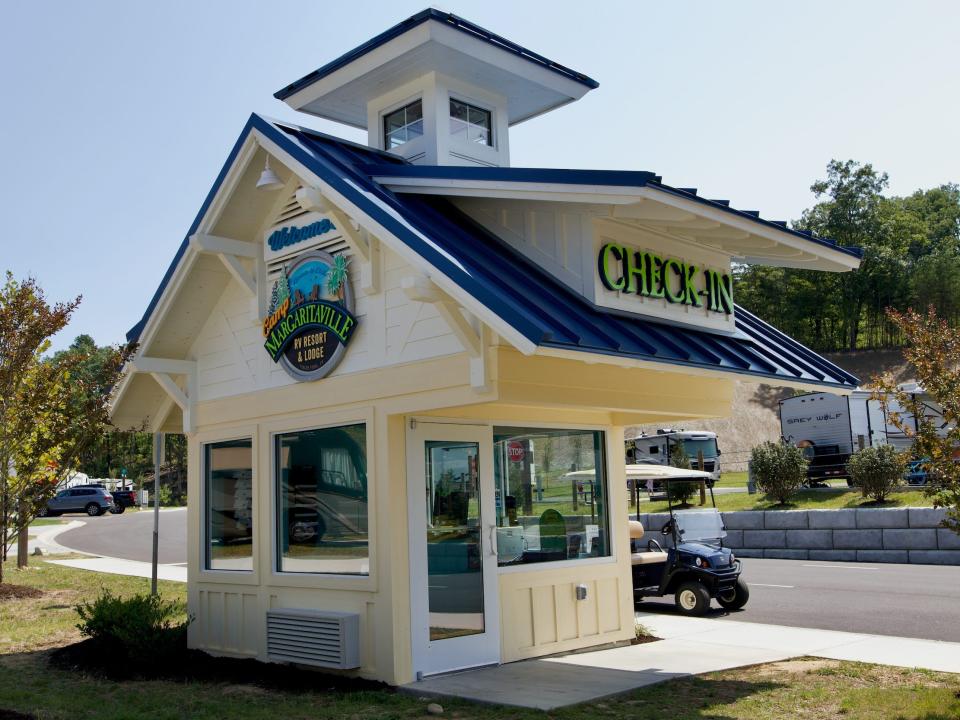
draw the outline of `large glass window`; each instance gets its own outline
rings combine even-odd
[[[385,149],[389,150],[423,135],[422,100],[416,101],[383,116]]]
[[[249,571],[253,570],[253,518],[252,443],[250,439],[205,444],[204,457],[206,511],[206,548],[205,569]]]
[[[450,127],[452,139],[461,141],[492,146],[492,117],[491,112],[458,100],[450,99]]]
[[[285,572],[325,573],[367,575],[369,571],[368,531],[368,503],[366,465],[366,429],[364,424],[286,433],[276,436],[276,449],[278,500],[278,570]]]
[[[604,455],[604,434],[598,431],[539,429],[516,427],[495,427],[494,432],[495,501],[497,520],[497,546],[498,562],[500,566],[610,556],[609,526]]]

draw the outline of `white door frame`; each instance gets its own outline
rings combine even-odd
[[[493,469],[493,431],[490,425],[457,423],[412,419],[407,422],[406,436],[409,558],[410,568],[411,645],[414,676],[418,677],[485,665],[499,664],[501,658],[500,645],[500,627]],[[480,491],[481,549],[484,601],[484,633],[433,641],[429,640],[429,609],[425,495],[425,442],[446,440],[478,443],[478,464]]]

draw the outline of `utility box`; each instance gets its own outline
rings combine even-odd
[[[139,490],[139,505],[142,507],[146,507],[149,503],[149,490]]]

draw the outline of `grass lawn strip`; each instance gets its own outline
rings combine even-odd
[[[8,582],[45,591],[43,597],[0,601],[0,710],[12,710],[39,718],[171,719],[258,718],[334,718],[348,720],[425,718],[428,700],[386,690],[350,692],[325,692],[326,675],[316,674],[316,684],[301,691],[279,691],[248,683],[139,681],[119,682],[56,669],[47,664],[51,648],[80,640],[72,605],[83,599],[93,599],[103,586],[118,594],[147,591],[148,580],[100,574],[37,562],[28,571],[7,571]],[[824,720],[840,717],[856,720],[954,720],[960,716],[960,675],[810,658],[805,658],[673,680],[609,699],[566,708],[547,713],[443,699],[444,716],[461,720],[499,720],[528,718],[637,720],[690,719],[771,720],[785,718]],[[184,597],[184,585],[161,581],[161,592],[167,597]]]

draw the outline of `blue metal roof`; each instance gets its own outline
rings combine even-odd
[[[536,346],[617,356],[646,361],[732,372],[771,379],[847,388],[856,387],[858,379],[741,308],[736,309],[737,336],[722,335],[614,313],[598,307],[543,270],[439,196],[394,193],[374,180],[368,168],[375,166],[378,172],[404,164],[400,158],[385,166],[386,154],[296,126],[273,122],[253,114],[187,236],[195,230],[249,131],[255,128],[296,159]],[[136,341],[187,247],[186,238],[142,320],[128,334],[128,339]]]
[[[857,258],[863,258],[862,248],[843,246],[830,239],[818,236],[809,231],[789,228],[786,221],[762,219],[758,211],[732,209],[728,200],[712,200],[698,196],[696,188],[678,188],[663,184],[661,176],[649,171],[627,171],[494,167],[432,166],[402,164],[373,165],[364,168],[372,177],[387,178],[416,178],[471,181],[586,185],[620,187],[648,187],[691,200],[801,238],[819,245],[829,247]]]
[[[428,8],[410,17],[371,39],[354,49],[274,93],[274,97],[280,100],[284,100],[302,89],[327,76],[417,26],[430,20],[438,21],[470,36],[484,41],[500,49],[514,54],[526,60],[592,89],[599,87],[598,82],[583,74],[566,67],[487,30],[457,15],[432,8]]]

